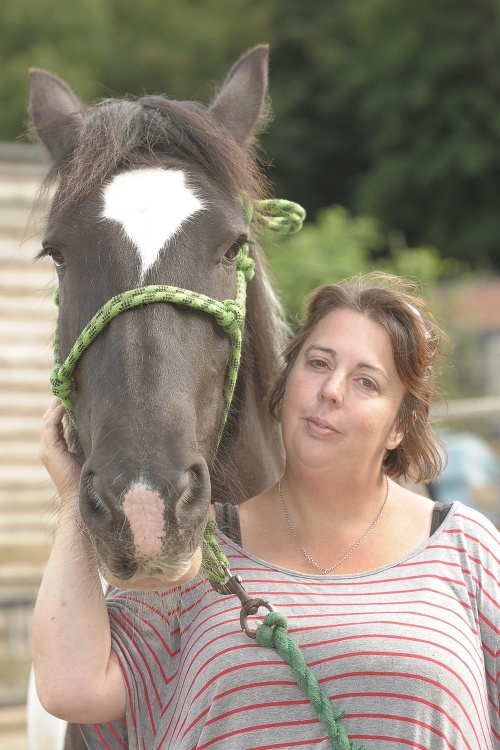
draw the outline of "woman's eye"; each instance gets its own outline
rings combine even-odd
[[[360,382],[363,387],[370,390],[374,390],[376,389],[376,385],[375,384],[371,379],[367,378],[360,378]]]
[[[312,367],[318,369],[322,369],[326,367],[326,363],[323,360],[319,359],[312,359],[308,362]]]
[[[224,260],[228,263],[233,263],[239,253],[241,249],[247,241],[247,237],[242,235],[228,248],[224,255]]]

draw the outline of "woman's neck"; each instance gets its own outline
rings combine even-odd
[[[373,514],[373,509],[380,507],[387,493],[387,481],[382,471],[374,474],[363,476],[359,472],[354,476],[352,472],[336,471],[296,471],[287,464],[281,483],[282,496],[287,508],[304,524],[319,522],[328,525],[332,521],[338,526],[339,522],[349,523],[353,519],[358,519],[366,513]]]

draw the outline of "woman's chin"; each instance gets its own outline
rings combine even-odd
[[[188,582],[194,578],[200,570],[202,561],[200,549],[194,555],[189,565],[185,571],[174,577],[138,575],[128,579],[121,579],[107,572],[105,578],[108,584],[114,588],[136,590],[153,591],[169,589],[183,584]]]

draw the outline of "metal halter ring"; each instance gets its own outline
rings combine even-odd
[[[226,595],[236,595],[241,602],[240,620],[241,628],[249,638],[256,639],[255,631],[249,628],[247,621],[248,617],[255,615],[261,607],[265,607],[269,612],[275,611],[273,606],[266,600],[259,598],[251,598],[243,586],[240,576],[231,574],[227,565],[222,565],[228,578],[223,582],[218,582],[211,580],[212,587],[219,593]]]
[[[247,622],[247,618],[257,614],[258,610],[262,607],[266,608],[270,612],[275,612],[274,607],[267,601],[260,598],[248,599],[242,606],[240,613],[240,620],[241,628],[249,638],[256,639],[255,631],[250,628]]]

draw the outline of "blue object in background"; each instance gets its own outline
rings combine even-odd
[[[459,501],[480,511],[500,528],[500,458],[484,440],[472,432],[461,432],[457,433],[441,431],[440,436],[446,447],[448,455],[448,464],[441,476],[429,485],[433,499],[445,503]]]

